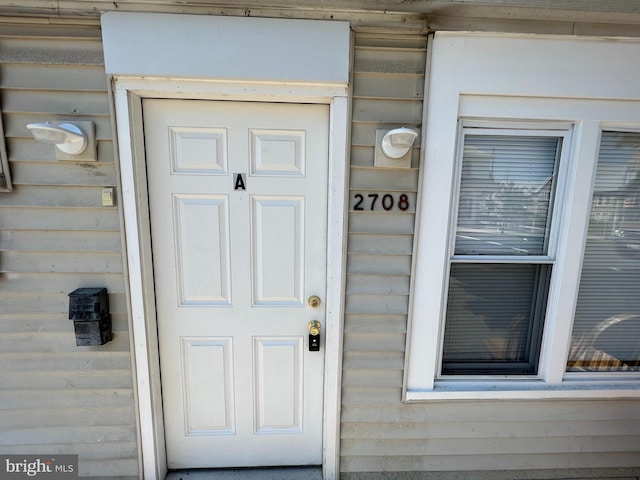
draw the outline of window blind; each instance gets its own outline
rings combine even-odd
[[[590,215],[588,231],[573,329],[572,342],[567,367],[567,371],[609,371],[640,370],[640,133],[604,131],[602,135]]]
[[[455,255],[545,255],[548,234],[550,203],[559,139],[555,137],[479,135],[465,135],[455,248]]]

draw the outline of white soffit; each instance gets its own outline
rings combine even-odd
[[[349,67],[350,29],[348,22],[311,20],[273,19],[249,17],[229,17],[171,14],[108,12],[101,17],[106,72],[111,75],[131,76],[175,77],[182,78],[344,84],[348,83]]]

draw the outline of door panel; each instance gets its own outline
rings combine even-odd
[[[324,352],[308,352],[307,323],[312,320],[324,321],[325,309],[308,307],[306,299],[313,294],[324,298],[326,287],[326,251],[328,140],[328,106],[312,105],[148,99],[143,101],[144,124],[166,442],[169,468],[183,468],[320,464],[322,460],[322,409]]]

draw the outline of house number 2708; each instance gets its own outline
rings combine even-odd
[[[397,195],[373,193],[365,195],[359,193],[354,195],[355,203],[352,210],[359,211],[368,210],[372,211],[377,210],[392,211],[394,207],[402,211],[407,211],[410,207],[410,201],[407,194],[401,194]]]

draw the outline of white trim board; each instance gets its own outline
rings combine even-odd
[[[102,31],[104,43],[105,65],[107,73],[115,75],[136,75],[181,78],[212,78],[232,80],[311,82],[347,84],[349,72],[349,50],[344,48],[350,42],[350,31],[348,22],[209,16],[150,13],[109,12],[102,15]]]
[[[115,106],[118,125],[118,144],[122,191],[131,314],[142,448],[144,479],[162,479],[166,473],[162,414],[161,409],[160,381],[155,320],[153,282],[149,244],[151,239],[146,198],[146,181],[141,123],[141,100],[144,95],[131,93],[125,80],[115,81]],[[324,478],[330,480],[338,477],[339,445],[340,383],[342,347],[342,313],[345,259],[343,251],[345,224],[343,212],[346,199],[346,184],[348,103],[346,95],[330,99],[330,120],[329,225],[327,251],[328,288],[326,301],[327,317],[325,349],[325,360],[323,466]],[[149,89],[153,97],[171,97],[170,92],[160,96],[158,88],[150,82]],[[229,99],[221,95],[219,99]]]
[[[144,97],[323,103],[330,105],[329,198],[328,207],[327,279],[323,443],[323,477],[328,480],[337,479],[339,474],[339,436],[342,345],[342,314],[345,262],[345,217],[349,112],[348,92],[350,37],[348,24],[341,22],[279,20],[277,30],[262,29],[276,34],[283,45],[298,45],[286,51],[304,51],[306,57],[296,59],[312,65],[302,78],[293,74],[300,68],[290,56],[290,66],[277,71],[280,78],[267,79],[261,66],[246,58],[242,62],[216,63],[220,71],[201,69],[201,63],[191,49],[202,31],[176,37],[176,30],[160,28],[155,14],[125,14],[117,12],[103,15],[103,34],[107,72],[112,81],[117,132],[127,271],[129,287],[129,303],[136,383],[142,462],[141,479],[162,480],[167,472],[162,413],[152,267],[150,245],[151,239],[146,184],[141,102]],[[252,36],[249,31],[272,22],[266,19],[236,18],[226,32],[227,38],[216,37],[217,43],[233,45],[240,32]],[[163,20],[173,19],[178,26],[182,22],[218,21],[225,22],[230,19],[210,17],[202,18],[183,15],[163,15]],[[146,31],[146,41],[132,52],[131,30]],[[158,49],[168,37],[172,38],[172,55]],[[319,34],[329,55],[316,54]],[[175,64],[177,53],[198,59]],[[232,63],[243,64],[244,72],[240,75]],[[140,56],[149,57],[149,62],[143,61]],[[179,53],[190,51],[190,56]],[[116,57],[126,57],[122,62]]]

